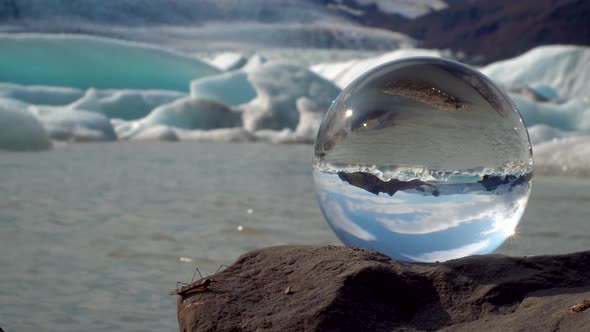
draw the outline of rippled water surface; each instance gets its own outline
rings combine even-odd
[[[189,280],[196,265],[205,273],[213,273],[220,264],[230,264],[245,251],[266,246],[286,244],[331,244],[339,242],[324,221],[314,196],[311,166],[312,147],[256,144],[151,143],[72,144],[44,153],[0,153],[0,326],[6,331],[162,331],[178,330],[175,298],[167,295],[177,280]],[[536,177],[533,182],[531,199],[515,236],[502,246],[499,253],[519,255],[562,253],[587,249],[590,238],[590,225],[587,221],[590,203],[590,179]]]

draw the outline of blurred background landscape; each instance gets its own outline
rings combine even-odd
[[[311,173],[312,146],[323,116],[339,92],[359,75],[382,63],[410,56],[444,57],[475,66],[508,92],[528,125],[535,161],[532,197],[516,235],[498,251],[512,256],[563,253],[587,249],[590,227],[587,221],[590,177],[590,2],[581,0],[498,1],[468,0],[248,0],[116,0],[0,0],[0,267],[0,327],[7,331],[176,330],[176,299],[167,295],[177,280],[188,281],[196,265],[205,273],[213,273],[220,264],[230,264],[246,250],[281,244],[338,244],[316,204]]]

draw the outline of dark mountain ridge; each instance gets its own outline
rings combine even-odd
[[[381,12],[375,5],[360,6],[353,0],[344,0],[343,4],[357,10],[357,14],[348,17],[364,25],[388,29],[404,33],[418,40],[421,48],[449,49],[466,54],[468,58],[477,59],[478,64],[485,64],[498,60],[516,56],[536,46],[552,44],[590,45],[590,1],[584,0],[463,0],[448,0],[448,7],[442,10],[434,11],[414,19],[410,19],[399,15]]]

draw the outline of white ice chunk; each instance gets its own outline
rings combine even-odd
[[[297,143],[297,139],[295,134],[293,130],[288,128],[286,128],[281,130],[277,130],[265,129],[254,132],[255,137],[257,141],[276,144]]]
[[[297,109],[296,101],[302,97],[306,97],[325,113],[333,100],[341,91],[330,82],[313,73],[305,68],[294,65],[270,62],[263,65],[258,69],[248,73],[248,79],[254,86],[258,96],[249,103],[240,107],[244,110],[244,127],[251,132],[263,129],[272,129],[279,130],[285,128],[295,129],[299,122],[300,115]]]
[[[145,118],[140,121],[146,126],[165,125],[185,129],[211,129],[233,127],[241,126],[241,115],[223,104],[212,100],[187,97],[180,99],[168,104],[163,105],[155,109]]]
[[[136,135],[131,138],[132,140],[149,141],[171,141],[169,142],[180,141],[174,129],[170,127],[166,126],[155,126],[147,128],[140,132]]]
[[[0,104],[0,149],[11,150],[43,150],[51,148],[51,143],[45,130],[39,120],[29,111],[22,109],[15,109]]]
[[[254,54],[249,58],[247,63],[246,64],[242,69],[247,72],[250,72],[257,69],[261,66],[268,61],[267,58],[259,54]]]
[[[191,130],[195,129],[204,130],[222,128],[241,127],[242,123],[241,114],[231,109],[227,106],[216,101],[205,99],[186,97],[174,101],[170,103],[159,106],[143,119],[135,121],[126,121],[120,120],[112,121],[119,138],[124,139],[129,139],[150,127],[167,126],[177,129],[186,129]]]
[[[14,109],[27,109],[28,105],[28,104],[19,100],[13,99],[12,98],[0,97],[0,106],[3,106]]]
[[[539,124],[544,124],[559,130],[570,131],[590,131],[590,100],[586,99],[572,99],[566,102],[559,104],[536,102],[522,95],[516,94],[510,94],[511,98],[522,115],[527,125],[532,126]]]
[[[254,135],[241,127],[235,128],[226,128],[207,130],[189,130],[177,129],[176,131],[181,141],[217,142],[230,142],[234,143],[245,142],[251,142],[255,140]]]
[[[582,46],[551,45],[537,47],[517,57],[493,63],[482,68],[482,72],[496,81],[511,89],[523,88],[529,85],[542,83],[554,88],[562,96],[568,98],[574,97],[583,98],[590,95],[590,54],[590,48]]]
[[[32,106],[29,108],[36,112],[43,125],[52,139],[64,141],[75,141],[79,142],[100,141],[112,141],[118,138],[108,118],[101,114],[85,111],[60,108],[44,108]]]
[[[49,86],[26,86],[10,83],[0,83],[0,97],[4,97],[19,100],[25,103],[43,105],[64,105],[72,102],[81,97],[84,92],[79,89],[63,87]]]
[[[243,67],[249,60],[240,53],[229,52],[225,52],[220,54],[216,56],[211,60],[207,61],[212,65],[221,70],[225,71],[229,71],[239,69]]]
[[[204,98],[218,101],[228,105],[237,105],[249,102],[256,97],[256,91],[253,86],[249,81],[246,73],[242,71],[234,71],[223,74],[199,79],[192,81],[190,87],[191,97],[198,98]]]
[[[576,132],[568,132],[557,129],[545,124],[539,124],[528,127],[528,130],[531,141],[534,146],[543,142],[554,140],[570,135],[574,134]]]
[[[325,115],[325,110],[320,107],[311,100],[306,97],[302,97],[297,100],[296,105],[300,115],[299,122],[295,131],[295,135],[298,139],[299,142],[306,143],[314,143],[321,123]]]
[[[536,100],[541,101],[559,101],[561,98],[558,92],[550,86],[546,84],[542,83],[533,83],[525,87],[524,91]]]
[[[143,118],[155,108],[181,98],[186,97],[186,94],[181,92],[161,90],[98,90],[91,88],[79,99],[68,105],[68,108],[82,110],[91,111],[103,114],[109,118],[117,118],[127,120],[131,120]]]

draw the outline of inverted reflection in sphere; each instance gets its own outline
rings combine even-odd
[[[345,244],[379,251],[394,258],[409,261],[442,261],[474,254],[491,253],[515,232],[528,200],[533,169],[532,151],[527,131],[520,115],[507,95],[482,74],[457,62],[435,58],[411,58],[386,64],[369,71],[349,85],[334,102],[322,124],[315,145],[313,166],[317,194],[322,211],[332,229]]]

